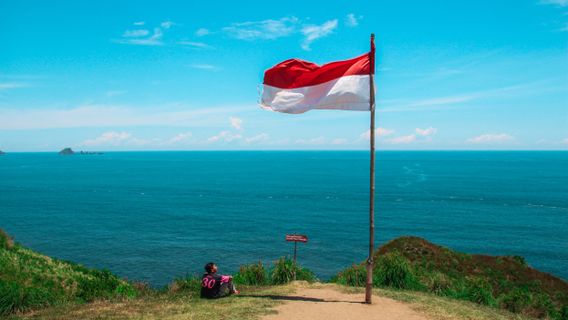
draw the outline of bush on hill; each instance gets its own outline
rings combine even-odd
[[[35,308],[71,302],[87,302],[99,299],[126,298],[134,297],[137,293],[131,284],[104,270],[100,271],[86,268],[80,265],[51,258],[14,244],[10,237],[0,229],[0,287],[0,316]]]
[[[568,283],[547,273],[540,272],[528,266],[523,257],[495,257],[483,255],[472,255],[458,252],[436,245],[418,237],[402,237],[389,242],[375,252],[374,282],[373,286],[427,291],[440,295],[466,300],[485,305],[506,309],[513,312],[539,318],[568,319]],[[362,263],[348,268],[340,272],[333,278],[332,282],[352,286],[364,286],[366,278],[365,265]]]
[[[270,278],[268,272],[260,260],[258,263],[254,264],[242,265],[239,270],[237,274],[235,274],[234,279],[235,283],[240,284],[255,286],[261,286],[270,284]]]

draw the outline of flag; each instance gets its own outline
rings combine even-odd
[[[263,85],[263,90],[260,103],[261,107],[265,109],[279,112],[297,114],[314,109],[324,109],[370,111],[370,95],[371,77],[374,73],[374,46],[370,52],[353,59],[333,62],[319,66],[313,63],[297,59],[291,59],[284,61],[265,71]]]

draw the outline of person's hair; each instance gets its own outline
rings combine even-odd
[[[215,263],[211,262],[210,262],[206,264],[204,268],[207,273],[211,273],[213,269],[213,268],[215,265]]]

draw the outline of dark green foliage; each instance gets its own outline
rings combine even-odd
[[[0,280],[0,315],[7,315],[11,313],[23,311],[33,307],[48,306],[53,300],[53,298],[49,292],[45,289],[41,288],[27,287],[23,286],[16,282],[6,281]]]
[[[490,306],[494,306],[496,303],[495,298],[493,297],[491,285],[483,279],[477,278],[468,279],[465,289],[464,294],[464,298],[468,300],[476,303]]]
[[[194,276],[188,275],[187,277],[175,279],[168,288],[169,291],[173,293],[177,293],[181,292],[199,294],[201,287],[201,278]]]
[[[234,277],[234,282],[237,284],[249,285],[254,286],[260,286],[269,284],[270,281],[268,273],[261,261],[257,262],[259,263],[246,265],[241,266],[238,273]]]
[[[564,305],[561,309],[559,316],[559,319],[564,320],[568,320],[568,305]]]
[[[0,233],[0,314],[6,314],[25,311],[30,309],[70,302],[87,302],[99,299],[131,298],[137,295],[136,290],[127,282],[120,279],[108,271],[100,271],[86,268],[76,264],[47,257],[13,243],[10,237],[3,232]]]
[[[531,297],[529,291],[517,288],[508,293],[501,295],[499,301],[499,305],[503,308],[515,313],[519,313],[523,310],[529,305],[531,301]]]
[[[568,283],[549,274],[543,273],[529,267],[524,258],[517,256],[496,257],[481,255],[472,255],[458,252],[436,245],[418,237],[402,237],[388,243],[375,252],[374,256],[376,263],[373,275],[374,285],[431,292],[442,296],[471,301],[481,304],[501,308],[532,317],[568,320],[568,303]],[[347,268],[339,273],[331,281],[352,286],[364,286],[366,281],[365,263]]]
[[[379,257],[375,265],[373,280],[373,286],[383,286],[401,289],[414,289],[420,286],[418,282],[407,259],[399,253],[395,251],[396,252],[388,253]]]
[[[451,278],[446,275],[446,274],[438,272],[434,272],[424,277],[426,286],[429,291],[437,295],[441,295],[442,296],[446,295],[451,295],[453,292],[454,284]]]
[[[528,265],[524,257],[520,256],[519,256],[515,255],[517,256],[512,256],[512,259],[518,263],[519,265],[527,267]]]
[[[270,273],[271,277],[271,283],[276,285],[290,283],[293,279],[294,272],[296,272],[296,280],[304,280],[310,282],[318,281],[314,273],[309,270],[302,267],[298,265],[295,266],[293,261],[285,257],[281,257],[280,259],[275,262]]]
[[[109,299],[118,296],[122,296],[128,298],[135,296],[134,288],[130,285],[125,283],[107,270],[98,271],[93,269],[92,273],[93,277],[84,277],[77,279],[78,289],[76,296],[83,301],[87,302],[102,298],[105,299]]]
[[[364,287],[366,284],[366,270],[364,265],[352,265],[352,266],[342,271],[331,279],[331,282],[349,286],[360,287]]]

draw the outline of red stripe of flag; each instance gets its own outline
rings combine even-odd
[[[275,87],[285,89],[297,88],[316,85],[331,81],[344,76],[374,74],[374,67],[371,61],[374,50],[370,52],[352,59],[333,62],[319,66],[313,63],[298,59],[290,59],[282,62],[267,70],[264,77],[264,84]]]

